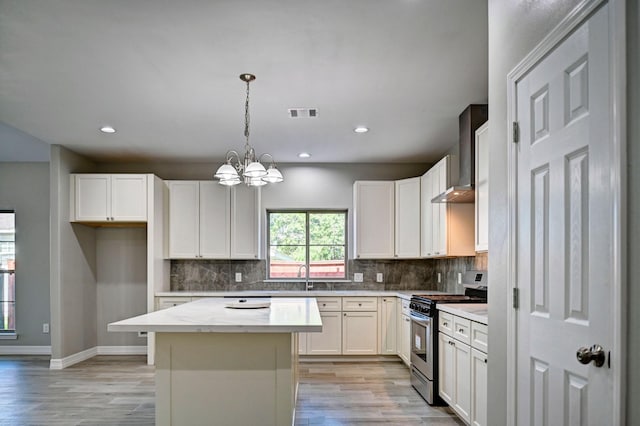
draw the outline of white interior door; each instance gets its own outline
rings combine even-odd
[[[610,122],[611,101],[610,97],[608,7],[604,5],[516,83],[517,119],[520,131],[517,158],[517,208],[516,278],[520,296],[520,305],[517,315],[517,399],[516,416],[518,425],[613,425],[613,376],[607,360],[613,341],[612,292],[613,272],[612,245],[614,217],[611,173],[612,165]],[[593,361],[584,365],[577,360],[576,350],[596,344],[604,348],[605,363],[598,368]]]

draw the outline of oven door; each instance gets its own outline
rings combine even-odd
[[[433,318],[415,312],[411,312],[411,364],[417,369],[429,380],[433,381],[433,362],[434,356],[433,351],[434,347],[433,338]]]

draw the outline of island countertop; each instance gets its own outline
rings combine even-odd
[[[219,333],[280,333],[303,332],[322,332],[322,323],[317,304],[316,298],[254,298],[248,299],[249,303],[269,302],[269,307],[254,309],[237,309],[226,307],[230,304],[239,304],[240,298],[207,298],[108,324],[108,331],[129,332],[133,331],[164,332]]]

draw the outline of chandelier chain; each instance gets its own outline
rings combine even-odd
[[[250,135],[249,126],[250,122],[249,105],[249,89],[250,81],[246,81],[247,86],[246,91],[245,113],[245,128],[244,133],[246,140],[247,146],[249,143],[249,133]]]

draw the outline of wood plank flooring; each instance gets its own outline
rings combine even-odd
[[[49,357],[35,356],[0,356],[0,426],[45,425],[59,426],[76,425],[153,425],[155,415],[154,390],[154,367],[146,365],[145,356],[98,356],[63,370],[49,370]],[[429,407],[410,385],[408,370],[399,362],[344,363],[304,362],[300,366],[300,382],[296,420],[296,426],[311,425],[463,425],[460,421],[446,409]]]

